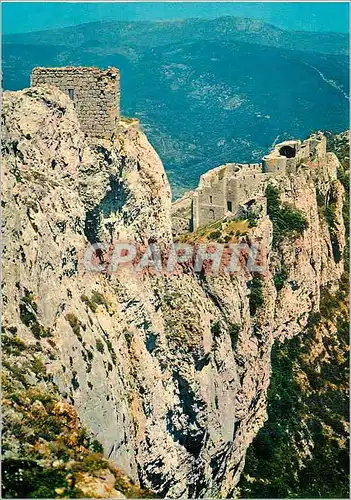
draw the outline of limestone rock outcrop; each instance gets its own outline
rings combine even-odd
[[[175,274],[138,273],[130,266],[119,266],[113,273],[93,271],[84,264],[90,243],[99,242],[109,246],[118,241],[135,242],[142,248],[156,241],[163,250],[172,242],[170,189],[161,161],[141,130],[134,123],[122,122],[119,135],[112,141],[87,138],[82,132],[71,101],[58,90],[38,87],[3,94],[3,121],[3,328],[29,344],[40,343],[42,359],[61,393],[76,409],[81,420],[102,444],[107,457],[141,486],[167,497],[229,496],[240,477],[247,448],[266,417],[266,391],[269,383],[271,346],[276,337],[282,340],[301,331],[311,311],[318,310],[320,287],[337,283],[343,268],[344,227],[341,214],[343,190],[336,176],[338,160],[331,152],[327,156],[327,164],[318,166],[322,173],[319,186],[305,173],[275,181],[282,191],[282,199],[302,211],[308,223],[306,231],[295,240],[283,242],[279,252],[272,248],[272,221],[264,216],[243,240],[260,241],[267,264],[261,283],[262,305],[255,311],[250,310],[254,277],[244,265],[231,275],[196,273],[191,266],[180,267]],[[332,235],[317,203],[317,188],[327,196],[332,196],[335,209]],[[284,286],[277,292],[272,275],[283,259],[288,270]],[[28,383],[35,383],[35,375],[28,373]],[[10,362],[21,363],[22,355]]]

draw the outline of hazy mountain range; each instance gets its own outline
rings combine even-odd
[[[259,21],[230,17],[225,17],[212,20],[188,19],[183,21],[127,22],[99,22],[72,27],[3,37],[3,88],[14,90],[28,86],[31,69],[35,66],[77,65],[116,66],[121,70],[123,114],[138,116],[145,131],[161,157],[169,174],[175,193],[196,185],[200,174],[208,169],[229,161],[247,161],[258,160],[277,138],[303,137],[315,129],[342,131],[348,127],[348,87],[349,81],[348,38],[347,34],[285,31]]]

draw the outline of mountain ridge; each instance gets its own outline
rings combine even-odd
[[[219,38],[223,36],[239,37],[251,37],[253,43],[273,45],[288,47],[292,37],[297,35],[301,38],[301,42],[295,40],[296,49],[307,50],[306,45],[312,44],[317,52],[336,54],[341,53],[345,55],[348,53],[348,36],[342,33],[328,32],[288,31],[259,20],[230,16],[224,16],[207,20],[194,18],[172,21],[98,21],[65,27],[18,34],[8,34],[3,36],[3,43],[13,43],[14,40],[24,38],[28,41],[32,39],[37,40],[40,45],[48,43],[46,36],[50,35],[55,36],[64,35],[62,46],[72,42],[71,38],[67,39],[65,35],[73,31],[79,32],[82,36],[88,30],[95,27],[112,28],[113,35],[127,27],[127,32],[123,32],[124,42],[127,46],[130,42],[128,36],[128,29],[132,33],[134,29],[140,38],[143,34],[144,38],[148,36],[150,28],[162,28],[160,33],[156,33],[156,37],[162,35],[162,29],[170,30],[175,27],[183,28],[184,32],[172,33],[184,40],[184,36],[214,36]],[[193,28],[195,26],[203,28],[203,35],[192,32],[185,31],[189,27]],[[153,43],[160,44],[162,40],[157,41],[153,32]],[[255,34],[262,37],[255,41],[251,36]],[[149,47],[151,38],[147,38]],[[75,42],[79,45],[79,39]],[[143,45],[140,41],[137,45]],[[99,34],[107,35],[103,32]],[[274,36],[278,38],[274,41]],[[326,46],[322,45],[327,42]]]
[[[138,117],[151,142],[159,153],[169,175],[175,195],[179,197],[185,189],[194,189],[202,172],[217,166],[222,161],[257,162],[276,138],[306,137],[318,129],[342,132],[348,125],[348,110],[344,103],[349,87],[348,59],[345,55],[311,52],[306,49],[323,49],[324,45],[313,42],[312,46],[301,42],[303,50],[297,50],[296,35],[289,41],[288,48],[254,43],[250,34],[245,31],[245,21],[237,38],[233,38],[229,31],[221,32],[222,27],[234,22],[232,18],[221,18],[213,21],[189,20],[179,22],[180,32],[174,26],[170,32],[168,23],[148,23],[149,31],[145,27],[139,32],[139,23],[99,22],[99,30],[92,29],[90,24],[81,25],[82,34],[77,28],[49,31],[47,36],[33,34],[32,38],[15,36],[11,39],[24,43],[3,43],[3,72],[5,89],[18,90],[29,86],[29,76],[34,66],[117,66],[121,73],[121,105],[123,114]],[[120,27],[118,36],[106,25]],[[328,34],[322,34],[328,41],[332,40]],[[39,45],[32,41],[37,36]],[[67,45],[54,45],[59,41]],[[57,39],[56,33],[60,33],[61,40]]]

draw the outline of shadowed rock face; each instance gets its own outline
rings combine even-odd
[[[307,172],[275,181],[282,194],[282,201],[293,205],[305,215],[308,225],[302,236],[282,242],[278,251],[272,248],[272,222],[264,216],[245,238],[249,241],[260,241],[268,265],[261,281],[262,305],[250,316],[250,292],[253,277],[244,267],[232,275],[195,274],[189,265],[172,275],[163,276],[152,273],[136,273],[128,266],[121,267],[113,274],[90,272],[84,266],[84,256],[89,240],[111,244],[114,240],[135,241],[142,247],[156,240],[163,250],[172,240],[170,188],[160,159],[138,127],[122,123],[119,135],[113,142],[88,139],[82,134],[72,103],[59,90],[32,88],[17,92],[5,92],[3,103],[3,208],[4,242],[3,291],[4,301],[3,326],[7,332],[16,328],[18,337],[28,344],[40,342],[42,359],[62,394],[76,409],[81,420],[104,446],[105,454],[139,484],[169,497],[228,496],[237,482],[244,465],[245,451],[266,417],[266,394],[270,372],[270,352],[274,338],[283,339],[298,334],[305,325],[310,312],[318,310],[320,285],[336,283],[343,269],[343,261],[334,257],[333,246],[343,249],[342,188],[336,177],[337,158],[329,152],[324,164],[319,164],[318,189],[327,197],[332,191],[334,207],[333,245],[328,226],[318,211],[315,183]],[[282,262],[286,263],[287,279],[278,293],[272,275]],[[36,384],[36,375],[28,372],[28,384]],[[12,362],[21,365],[24,356],[20,354]],[[54,348],[56,360],[47,355]]]

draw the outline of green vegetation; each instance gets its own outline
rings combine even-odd
[[[125,329],[124,332],[123,332],[128,346],[130,346],[133,339],[134,334],[132,333],[134,332],[132,332],[127,329]]]
[[[243,476],[239,484],[240,496],[247,498],[349,498],[348,481],[349,464],[348,455],[348,425],[344,418],[349,414],[348,403],[349,358],[348,345],[349,341],[348,314],[348,282],[346,274],[339,292],[333,296],[327,290],[323,290],[320,314],[313,316],[305,332],[282,344],[275,344],[272,354],[272,371],[271,382],[268,393],[268,420],[260,431],[249,448]]]
[[[31,327],[32,324],[37,321],[36,319],[37,309],[37,305],[34,299],[34,294],[26,289],[25,289],[23,297],[21,297],[20,302],[20,319],[26,326]]]
[[[339,134],[335,134],[331,132],[326,132],[325,134],[327,138],[327,151],[334,152],[338,158],[341,164],[341,170],[338,174],[340,178],[343,177],[347,178],[347,182],[349,185],[349,177],[347,174],[349,170],[350,150],[349,131]]]
[[[34,322],[32,325],[31,330],[35,337],[38,339],[52,336],[52,332],[50,328],[46,328],[37,322]]]
[[[1,338],[2,352],[7,354],[11,354],[15,356],[19,356],[25,350],[26,346],[25,344],[17,335],[13,336],[9,336],[4,333],[2,333]]]
[[[117,361],[117,357],[112,345],[111,341],[105,335],[105,341],[111,357],[111,359],[114,365],[116,366]]]
[[[120,121],[127,124],[139,124],[139,120],[137,118],[133,117],[120,116]]]
[[[335,208],[336,210],[335,202],[332,198],[327,205],[326,203],[325,210],[325,217],[328,224],[330,230],[332,230],[335,226]]]
[[[241,328],[240,325],[232,323],[234,324],[228,324],[228,331],[230,338],[233,351],[236,347],[236,345],[238,340],[239,334]],[[221,329],[221,325],[219,321],[216,321],[211,324],[211,332],[215,340],[220,335]]]
[[[221,220],[219,221],[214,221],[199,228],[194,232],[180,235],[177,239],[178,242],[192,244],[204,242],[216,242],[220,243],[237,242],[239,237],[248,233],[250,227],[250,223],[248,220],[232,219],[228,221]]]
[[[233,350],[236,348],[237,342],[238,340],[241,327],[239,324],[230,324],[228,329],[231,341],[231,345]]]
[[[220,334],[221,328],[220,323],[219,321],[215,321],[211,326],[211,331],[215,339]]]
[[[249,212],[247,217],[248,225],[249,228],[256,227],[258,223],[259,217],[258,215],[251,212]]]
[[[2,412],[3,416],[2,439],[2,498],[73,498],[96,497],[96,486],[102,483],[105,473],[111,472],[115,478],[115,488],[128,497],[137,498],[154,497],[153,493],[147,490],[141,490],[104,457],[102,445],[90,436],[89,432],[80,424],[76,410],[69,403],[62,401],[55,385],[47,373],[42,358],[32,350],[32,346],[27,346],[17,338],[4,338],[5,352],[9,359],[3,360],[2,383]],[[14,346],[24,349],[24,356],[21,360],[12,351]],[[33,382],[29,374],[34,374],[37,382]],[[93,481],[97,482],[95,489]]]
[[[249,282],[250,294],[249,298],[249,302],[250,316],[254,316],[259,308],[263,305],[263,292],[262,294],[263,286],[263,277],[259,274],[254,274],[253,279]]]
[[[109,308],[109,303],[107,299],[106,299],[104,295],[96,291],[93,291],[92,297],[91,299],[94,304],[106,306],[105,307],[107,311]]]
[[[302,213],[298,210],[285,203],[281,203],[280,196],[278,188],[274,187],[273,185],[269,184],[266,189],[267,209],[268,214],[273,224],[273,246],[277,247],[282,240],[287,237],[294,238],[302,234],[307,227],[307,222]]]
[[[81,324],[77,317],[72,313],[68,313],[66,316],[66,318],[70,325],[74,333],[77,337],[80,342],[82,342],[83,339],[81,333],[80,334]]]
[[[104,353],[104,345],[102,341],[100,340],[102,339],[96,339],[96,347],[97,349],[100,353]]]
[[[218,240],[221,236],[222,234],[220,230],[215,230],[217,231],[210,232],[208,236],[209,238],[210,239],[214,241]]]
[[[23,183],[22,176],[21,177],[21,172],[17,165],[13,167],[12,167],[10,171],[13,175],[17,183]]]
[[[46,328],[39,323],[37,319],[37,305],[35,299],[34,293],[24,288],[24,294],[20,300],[20,319],[26,326],[30,328],[34,336],[38,339],[45,337],[51,337],[52,333],[50,328]]]
[[[348,277],[349,261],[349,242],[347,242],[344,258],[345,272],[341,280],[338,292],[332,295],[327,288],[321,291],[320,311],[311,313],[305,331],[283,344],[275,344],[272,351],[272,369],[271,382],[268,392],[268,419],[248,450],[244,472],[238,487],[239,497],[250,498],[349,498],[349,308],[349,281]],[[339,178],[346,190],[345,205],[347,212],[349,205],[348,174],[349,164],[349,141],[347,135],[336,136],[332,133],[328,139],[328,149],[336,153],[341,163]],[[317,192],[318,205],[325,210],[325,198]],[[332,223],[332,209],[329,214],[329,223]],[[346,222],[349,217],[348,213],[343,216]]]
[[[132,115],[132,109],[139,112],[138,116],[143,123],[148,116],[146,127],[148,138],[160,155],[170,178],[173,192],[179,193],[196,187],[200,175],[228,159],[259,159],[267,150],[268,145],[266,132],[262,133],[261,123],[252,119],[253,99],[259,109],[268,111],[273,101],[285,104],[282,112],[271,116],[271,129],[284,131],[292,137],[297,137],[311,128],[317,128],[321,121],[340,130],[349,123],[347,106],[342,107],[342,95],[330,85],[319,86],[320,76],[317,71],[311,72],[310,64],[329,78],[346,89],[349,70],[344,58],[348,56],[348,37],[346,33],[324,34],[277,30],[270,25],[263,26],[258,30],[253,21],[244,21],[246,29],[240,27],[240,19],[233,17],[221,17],[216,20],[190,20],[184,23],[171,22],[167,23],[103,23],[98,37],[93,26],[87,26],[79,52],[79,65],[88,66],[92,64],[92,51],[98,52],[99,66],[104,67],[120,63],[110,58],[116,46],[116,33],[118,33],[118,48],[130,70],[128,84],[122,84],[121,98],[126,100],[124,113]],[[4,90],[16,90],[28,87],[29,68],[35,67],[40,61],[43,46],[52,47],[56,65],[66,57],[73,61],[75,56],[71,41],[80,38],[80,28],[73,27],[69,30],[53,30],[41,35],[41,46],[33,41],[33,33],[11,36],[4,43],[3,58]],[[183,46],[176,63],[188,66],[191,60],[191,71],[173,66],[175,60],[168,44]],[[216,64],[203,54],[221,54]],[[218,91],[224,84],[236,91],[232,94]],[[287,85],[296,91],[296,97],[287,99]],[[328,102],[328,111],[322,119],[319,111]],[[287,50],[294,50],[293,57],[287,59]],[[240,74],[233,73],[233,67],[240,68]],[[226,138],[226,144],[219,143],[219,138]],[[243,95],[257,97],[243,100]],[[240,109],[240,127],[237,115]],[[230,145],[227,135],[230,129]]]
[[[347,237],[349,237],[350,217],[349,188],[350,190],[349,179],[349,138],[348,133],[338,134],[326,133],[327,139],[327,150],[335,153],[339,159],[340,165],[337,172],[339,181],[341,182],[345,190],[345,194],[343,202],[343,209],[342,213],[344,221]],[[317,190],[317,201],[319,208],[319,213],[327,222],[331,241],[334,260],[338,262],[343,258],[348,261],[349,259],[349,250],[347,246],[343,256],[339,246],[337,233],[338,227],[336,219],[337,183],[334,182],[331,186],[330,190],[326,193]]]
[[[90,300],[87,295],[82,295],[81,298],[82,301],[89,307],[91,311],[95,313],[97,309],[97,305]]]
[[[85,303],[86,303],[92,312],[96,313],[97,310],[99,305],[103,305],[109,313],[110,311],[110,304],[108,300],[106,299],[104,295],[99,292],[95,291],[94,290],[90,299],[86,294],[85,296],[85,294],[81,296],[81,300]]]
[[[320,312],[310,314],[306,331],[282,344],[275,344],[272,353],[272,371],[271,382],[268,392],[268,420],[255,438],[248,451],[244,473],[239,484],[239,496],[246,498],[349,498],[349,459],[348,436],[349,423],[349,281],[348,277],[349,261],[349,242],[347,242],[344,258],[345,270],[337,293],[332,295],[327,288],[321,291]],[[345,188],[344,221],[348,222],[349,192],[348,170],[349,166],[349,140],[346,134],[339,136],[330,133],[328,137],[328,149],[336,153],[341,163],[339,178]],[[317,200],[332,231],[333,227],[333,197],[329,197],[330,208],[326,210],[326,197],[317,191]],[[346,227],[348,237],[350,230]]]
[[[327,223],[331,241],[332,247],[333,255],[335,262],[339,262],[342,258],[342,253],[339,247],[337,232],[338,228],[337,224],[336,207],[336,187],[334,183],[326,196],[319,192],[317,194],[317,200],[319,207],[319,212],[325,219]]]
[[[72,374],[73,375],[71,381],[71,385],[72,383],[73,390],[77,390],[78,389],[80,385],[77,378],[77,372],[75,371],[73,371]]]
[[[273,277],[274,284],[277,291],[279,292],[284,286],[288,277],[288,272],[286,266],[283,265],[278,272],[275,273]]]
[[[336,209],[335,198],[333,195],[333,188],[328,193],[324,194],[317,188],[316,191],[317,202],[319,209],[319,214],[324,217],[329,227],[330,232],[335,226],[335,211]]]

